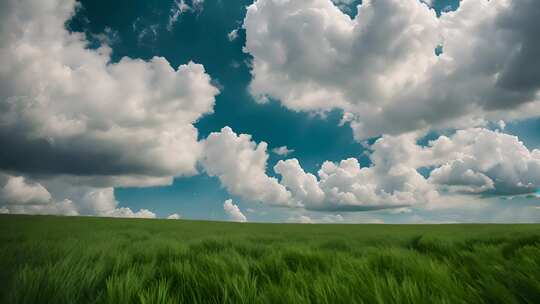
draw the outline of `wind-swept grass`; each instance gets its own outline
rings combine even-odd
[[[5,303],[393,303],[540,303],[540,225],[329,225],[251,224],[165,220],[152,220],[2,215],[0,222],[0,302]]]

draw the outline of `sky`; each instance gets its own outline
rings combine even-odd
[[[506,0],[384,0],[228,1],[212,0],[132,1],[6,0],[0,6],[0,113],[0,212],[9,213],[218,220],[245,222],[373,223],[540,222],[540,41],[540,7],[532,0],[518,2]]]

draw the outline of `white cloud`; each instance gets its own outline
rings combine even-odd
[[[85,189],[80,200],[80,208],[83,213],[92,214],[105,215],[114,210],[118,203],[115,198],[114,193],[114,189],[110,188],[97,188],[93,189],[91,188],[89,189]]]
[[[0,190],[0,200],[9,204],[27,204],[31,205],[40,204],[45,204],[49,202],[51,198],[50,193],[41,184],[37,183],[29,184],[23,176],[6,176],[7,180],[5,184]]]
[[[437,199],[438,193],[428,181],[416,171],[414,166],[406,163],[416,151],[406,149],[407,145],[397,142],[401,139],[390,137],[382,137],[371,147],[375,150],[370,156],[374,165],[370,167],[361,168],[356,158],[350,158],[337,163],[325,161],[318,172],[318,178],[312,174],[304,172],[296,158],[278,162],[274,168],[275,172],[282,176],[281,182],[293,195],[293,200],[298,200],[306,209],[325,210],[357,211],[390,208],[397,208],[410,205],[425,203]]]
[[[527,149],[515,136],[486,129],[476,128],[461,130],[450,136],[441,136],[424,147],[416,143],[420,135],[413,133],[396,136],[384,135],[369,147],[371,163],[369,167],[361,167],[357,159],[351,158],[338,162],[324,162],[317,174],[305,173],[297,159],[280,160],[274,167],[274,171],[282,177],[279,183],[265,173],[267,155],[265,142],[257,145],[246,135],[237,136],[230,128],[225,128],[219,133],[214,133],[207,138],[204,165],[209,174],[220,178],[221,182],[231,193],[241,195],[245,200],[272,203],[278,200],[267,198],[279,192],[287,194],[282,196],[281,205],[304,208],[310,210],[358,211],[405,207],[415,205],[442,204],[451,200],[452,195],[471,194],[511,195],[535,192],[540,186],[540,151]],[[422,168],[431,168],[427,179],[417,171]]]
[[[5,207],[1,207],[0,210],[0,214],[7,214],[11,213],[8,211],[10,210]]]
[[[339,214],[328,214],[330,215],[325,215],[325,216],[321,218],[320,222],[325,223],[340,223],[344,221],[344,217]]]
[[[185,0],[175,0],[173,6],[171,7],[168,22],[166,27],[168,31],[172,31],[173,27],[178,21],[181,16],[182,15],[188,12],[200,13],[203,9],[204,0],[193,0],[191,6],[187,4]]]
[[[282,176],[280,183],[287,188],[292,194],[293,198],[301,203],[305,202],[309,204],[316,205],[322,204],[325,198],[325,193],[321,190],[316,177],[309,173],[304,172],[297,159],[289,159],[284,161],[280,160],[274,167],[274,171]]]
[[[225,188],[231,193],[240,196],[248,201],[318,210],[331,210],[358,211],[389,208],[397,208],[410,205],[426,203],[437,198],[438,194],[435,188],[421,175],[416,170],[420,165],[410,161],[422,157],[422,148],[415,144],[415,136],[405,135],[398,137],[387,136],[380,139],[372,146],[374,151],[371,155],[373,166],[360,169],[358,161],[352,157],[337,164],[325,161],[318,173],[318,177],[303,170],[296,159],[280,160],[273,169],[281,176],[281,181],[266,175],[266,164],[268,157],[266,150],[266,143],[262,142],[258,145],[252,141],[250,136],[245,134],[238,135],[226,126],[218,133],[211,133],[205,141],[204,156],[201,161],[203,167],[209,176],[217,176]]]
[[[172,68],[166,59],[157,56],[149,60],[123,58],[117,63],[111,63],[111,50],[107,44],[110,31],[106,31],[98,49],[88,49],[84,34],[68,32],[64,27],[67,20],[71,18],[77,5],[74,0],[22,1],[9,0],[0,4],[0,54],[3,64],[0,70],[0,140],[5,148],[0,167],[11,174],[0,180],[1,200],[11,213],[24,213],[142,217],[156,217],[148,210],[133,211],[128,208],[118,208],[112,186],[142,186],[170,184],[175,176],[197,174],[196,163],[202,152],[202,146],[197,139],[197,130],[192,124],[204,115],[213,112],[214,96],[220,92],[213,85],[203,66],[192,62]]]
[[[180,219],[181,217],[182,216],[177,213],[174,213],[170,215],[167,218],[167,219],[176,220]]]
[[[106,44],[95,50],[86,49],[87,43],[83,34],[68,32],[64,27],[65,22],[73,15],[76,4],[73,0],[21,1],[8,0],[1,5],[0,57],[3,63],[0,73],[0,125],[0,140],[6,148],[5,155],[0,161],[0,168],[22,173],[59,174],[102,178],[114,187],[117,180],[128,180],[135,186],[139,179],[143,185],[150,180],[168,182],[175,176],[196,174],[196,160],[201,155],[201,146],[197,139],[197,130],[192,124],[202,116],[213,111],[214,98],[218,91],[211,82],[202,65],[190,62],[175,69],[163,57],[154,57],[148,61],[125,58],[116,63],[110,63],[111,50]]]
[[[59,178],[49,178],[33,180],[22,176],[12,176],[8,174],[0,174],[0,205],[3,205],[10,213],[19,214],[42,214],[75,215],[107,216],[114,217],[155,217],[155,214],[145,209],[134,212],[129,208],[118,208],[118,202],[114,195],[114,189],[110,187],[100,188],[89,186],[79,185],[77,181],[73,185],[66,180]]]
[[[364,221],[361,223],[370,224],[383,224],[385,223],[384,220],[380,219],[371,219]]]
[[[279,146],[281,147],[276,147],[272,149],[272,152],[276,154],[277,155],[282,156],[286,156],[294,152],[295,151],[294,149],[290,149],[286,146]]]
[[[154,213],[146,209],[141,209],[135,212],[126,207],[118,207],[119,203],[115,197],[113,188],[87,188],[85,187],[80,190],[82,192],[82,196],[78,199],[77,196],[71,196],[81,214],[111,217],[142,218],[155,218],[156,216]]]
[[[114,193],[114,189],[110,187],[106,188],[101,188],[79,187],[79,196],[73,193],[70,197],[81,214],[111,217],[125,217],[148,218],[155,218],[156,216],[154,213],[146,209],[141,209],[138,211],[133,212],[130,208],[124,207],[118,207],[119,203],[116,199]],[[73,192],[73,185],[71,190]]]
[[[237,135],[229,127],[225,127],[219,132],[211,133],[204,142],[204,153],[201,163],[208,175],[213,176],[217,176],[221,182],[231,194],[238,195],[248,200],[262,202],[269,204],[280,205],[290,205],[290,193],[280,184],[276,178],[270,177],[265,173],[268,156],[266,150],[268,145],[264,142],[257,144],[251,140],[251,136],[246,134]]]
[[[61,215],[72,216],[79,215],[76,207],[72,201],[68,199],[65,199],[61,201],[50,201],[49,203],[40,205],[11,205],[7,207],[10,213],[15,214],[32,214],[55,215]]]
[[[147,61],[123,57],[119,62],[111,63],[108,31],[103,35],[102,46],[96,50],[88,49],[84,34],[68,32],[64,27],[67,20],[71,18],[77,5],[74,0],[24,1],[9,0],[0,4],[0,58],[3,64],[0,70],[0,141],[6,148],[0,162],[0,168],[10,172],[10,179],[2,183],[1,199],[12,213],[80,214],[86,215],[156,217],[148,210],[133,211],[128,208],[118,208],[112,186],[142,186],[170,184],[175,176],[197,174],[196,163],[202,152],[197,130],[193,125],[202,116],[213,112],[214,98],[220,92],[212,84],[202,65],[190,62],[175,69],[163,57],[155,57]]]
[[[71,200],[67,199],[54,199],[51,194],[41,183],[26,179],[24,176],[14,176],[7,174],[0,173],[0,202],[8,212],[5,213],[49,214],[78,215],[77,209]]]
[[[315,222],[308,216],[304,215],[300,215],[298,216],[293,216],[288,218],[287,221],[288,222],[293,223],[308,224],[312,224]]]
[[[121,208],[117,208],[110,211],[103,215],[104,216],[111,217],[132,218],[156,218],[156,215],[152,212],[146,209],[141,209],[137,212],[133,212],[130,208],[122,207]]]
[[[342,109],[358,140],[383,134],[393,134],[429,128],[461,127],[485,124],[486,120],[512,119],[540,115],[539,97],[540,75],[535,55],[540,48],[533,28],[538,28],[540,20],[535,14],[536,1],[530,0],[515,2],[508,1],[464,0],[457,11],[445,13],[438,19],[434,10],[417,0],[393,1],[364,1],[354,19],[341,12],[330,0],[293,1],[259,0],[249,6],[244,23],[247,37],[245,50],[253,56],[251,92],[263,102],[269,96],[276,98],[290,109],[313,112]],[[443,45],[443,53],[436,57],[434,50],[439,45]],[[527,67],[519,74],[520,67]]]
[[[56,200],[51,194],[41,183],[29,180],[23,176],[13,176],[6,174],[0,173],[0,204],[4,205],[5,213],[40,214],[50,214],[73,215],[77,215],[78,211],[72,201],[66,198]]]
[[[455,191],[459,191],[475,193],[479,193],[494,189],[494,182],[489,177],[482,173],[473,171],[471,167],[475,166],[475,159],[471,157],[465,157],[462,159],[457,159],[434,170],[430,175],[430,182],[446,186]]]
[[[410,85],[410,73],[421,74],[436,57],[431,55],[438,41],[438,35],[435,29],[438,23],[435,13],[417,1],[364,1],[357,17],[353,20],[341,11],[329,0],[291,1],[260,0],[249,6],[244,22],[247,38],[245,50],[254,56],[251,89],[254,95],[270,95],[280,100],[288,108],[307,111],[329,110],[337,107],[349,112],[369,112],[378,101],[405,84]]]
[[[483,192],[502,195],[508,195],[535,192],[540,186],[540,150],[529,150],[516,136],[480,128],[474,128],[458,131],[450,137],[442,136],[430,143],[429,149],[432,154],[432,161],[433,165],[442,164],[442,166],[434,169],[430,177],[430,183],[443,184],[450,186],[462,186],[473,187],[467,190],[474,192]]]
[[[325,195],[324,203],[318,207],[329,208],[328,203],[342,204],[349,206],[360,203],[376,206],[381,203],[392,205],[413,205],[448,200],[447,196],[452,194],[447,192],[481,193],[496,195],[512,195],[536,192],[540,185],[540,150],[528,150],[516,136],[480,128],[473,128],[459,131],[449,137],[443,136],[429,143],[428,147],[422,147],[416,144],[417,137],[412,135],[391,136],[385,135],[370,146],[373,151],[370,156],[372,163],[372,167],[360,168],[357,161],[353,159],[343,161],[338,165],[331,163],[324,163],[319,173],[319,186]],[[417,170],[422,167],[433,168],[427,180]]]
[[[338,214],[327,214],[322,216],[312,217],[304,214],[300,214],[298,215],[293,215],[289,217],[286,221],[290,223],[312,224],[317,223],[329,224],[336,223],[343,223],[345,220],[342,215]]]
[[[234,29],[230,32],[229,32],[227,36],[228,40],[232,42],[233,41],[237,39],[238,37],[238,29]]]
[[[233,203],[231,199],[229,199],[224,202],[224,210],[231,220],[237,222],[246,222],[247,220],[246,216],[242,213],[238,206],[234,204]]]

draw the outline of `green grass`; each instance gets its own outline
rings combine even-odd
[[[0,303],[7,303],[525,303],[540,303],[540,225],[309,225],[287,224],[245,224],[190,221],[1,215],[0,220]]]

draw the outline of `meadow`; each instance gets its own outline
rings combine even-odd
[[[0,215],[0,303],[308,303],[540,303],[540,225],[325,225],[234,223],[174,220],[115,219],[106,218]]]

